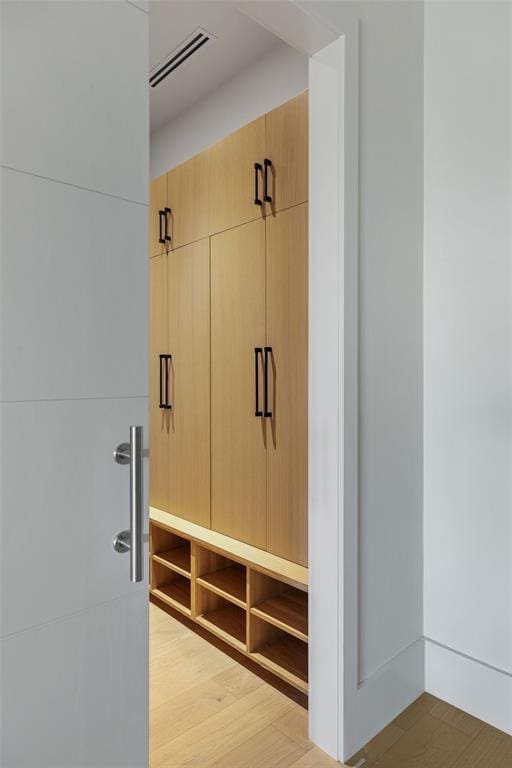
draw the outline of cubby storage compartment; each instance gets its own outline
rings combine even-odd
[[[168,568],[185,577],[190,579],[191,573],[191,545],[189,541],[157,526],[152,525],[151,530],[151,549],[153,561]]]
[[[170,569],[167,565],[163,565],[159,562],[154,557],[151,566],[151,590],[154,595],[168,604],[177,610],[188,615],[191,613],[191,583],[190,579]]]
[[[308,597],[307,592],[297,589],[275,579],[255,571],[250,570],[250,613],[305,642],[308,642]]]
[[[246,611],[211,591],[197,584],[196,589],[196,621],[216,635],[239,650],[246,651]]]
[[[196,584],[243,608],[247,606],[247,571],[246,567],[223,556],[200,547],[196,549]]]
[[[307,643],[281,630],[255,615],[251,613],[249,623],[249,645],[250,657],[264,667],[295,687],[304,692],[308,691],[308,647]]]

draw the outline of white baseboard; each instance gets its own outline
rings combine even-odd
[[[486,665],[429,640],[425,640],[425,683],[427,692],[512,735],[512,675]]]

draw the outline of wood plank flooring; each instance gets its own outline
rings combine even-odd
[[[150,768],[340,768],[340,764],[312,745],[307,736],[307,711],[191,630],[154,605],[150,605]],[[512,768],[512,738],[429,694],[424,694],[361,750],[348,761],[348,766],[354,766],[364,759],[363,768]]]
[[[363,768],[512,768],[512,737],[428,694],[424,694],[361,750],[348,761],[348,766],[356,766],[364,758]]]
[[[150,768],[341,768],[339,764],[313,745],[307,738],[307,711],[162,610],[150,603]]]

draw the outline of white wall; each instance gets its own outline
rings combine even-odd
[[[151,135],[150,168],[151,178],[158,176],[220,140],[234,131],[296,95],[308,87],[308,58],[282,42],[277,41],[275,46],[261,59],[247,67],[229,81],[217,89],[206,98],[202,99],[171,122]]]
[[[113,535],[127,527],[129,518],[129,473],[111,460],[114,446],[128,437],[129,424],[147,424],[147,351],[148,33],[148,14],[131,2],[45,2],[0,2],[1,107],[0,130],[0,761],[1,768],[145,768],[148,754],[147,583],[129,584],[128,559],[113,553]]]
[[[427,686],[434,694],[512,733],[512,196],[512,4],[498,2],[427,3],[425,27],[425,257],[424,275],[425,325],[425,461],[425,636],[432,641],[427,643]]]

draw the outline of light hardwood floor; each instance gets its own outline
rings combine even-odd
[[[512,737],[428,694],[423,694],[365,747],[347,763],[354,767],[364,757],[364,768],[512,768]]]
[[[339,764],[311,744],[307,737],[307,711],[166,613],[150,604],[150,767],[156,768],[340,768]]]
[[[339,764],[311,744],[307,737],[307,711],[156,606],[150,604],[150,724],[151,768],[341,768]],[[364,759],[363,768],[512,768],[512,737],[425,693],[347,763],[352,767]]]

